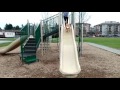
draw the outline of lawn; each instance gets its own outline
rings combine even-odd
[[[8,45],[13,42],[6,42],[8,43],[4,43],[0,44],[0,47],[3,47]],[[4,38],[6,39],[2,39],[5,41],[13,41],[17,38]],[[52,43],[57,43],[59,39],[60,38],[54,38],[50,41],[52,41]]]
[[[93,37],[95,38],[92,37],[90,38],[83,38],[83,41],[86,42],[90,42],[102,45],[107,46],[113,48],[120,49],[120,38],[119,37],[115,38],[115,37],[110,38],[106,37]]]
[[[4,39],[0,39],[2,40],[9,41],[13,41],[17,39],[15,38],[6,38]]]
[[[103,45],[114,48],[119,49],[120,49],[120,38],[119,37],[117,38],[111,37],[113,38],[103,37],[93,37],[95,38],[91,37],[85,37],[84,39],[83,37],[83,42],[90,42],[98,44]],[[6,43],[0,44],[0,47],[6,46],[10,44],[12,42],[10,42]],[[52,43],[57,43],[58,39],[59,38],[53,38],[52,41]],[[16,39],[14,38],[6,38],[5,40],[13,41]],[[76,41],[78,41],[78,38],[76,38]]]
[[[113,48],[120,49],[120,37],[114,37],[116,38],[112,37],[113,38],[109,37],[111,38],[105,37],[85,37],[84,39],[83,37],[83,42],[89,42],[98,44],[106,46]],[[52,40],[53,43],[57,43],[57,38],[53,38],[53,42]],[[76,42],[77,41],[80,39],[76,38]]]
[[[1,39],[1,41],[13,41],[17,39],[15,38],[4,38],[6,39]],[[3,47],[8,45],[13,42],[5,42],[7,43],[2,43],[1,42],[0,47]]]
[[[3,47],[8,45],[12,42],[6,42],[8,43],[4,43],[0,44],[0,47]]]
[[[59,40],[59,38],[52,38],[51,42],[53,43],[57,43]]]

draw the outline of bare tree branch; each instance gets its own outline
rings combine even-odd
[[[82,20],[82,23],[86,23],[91,17],[89,16],[87,12],[80,12],[80,20]],[[75,12],[75,21],[78,22],[79,22],[79,12]]]
[[[81,12],[82,18],[81,18],[83,23],[86,23],[91,17],[87,14],[89,13],[83,12]]]
[[[49,17],[49,12],[41,12],[42,20],[43,20]]]

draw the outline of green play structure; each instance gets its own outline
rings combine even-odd
[[[57,38],[58,42],[57,42],[58,44],[60,40],[61,30],[61,26],[63,22],[63,21],[62,17],[63,18],[61,13],[59,13],[55,15],[50,17],[43,20],[42,19],[39,25],[31,24],[28,22],[27,23],[21,30],[21,36],[20,34],[21,40],[20,38],[21,43],[20,44],[21,48],[21,52],[20,59],[21,59],[23,63],[27,63],[28,64],[34,62],[39,61],[39,60],[36,55],[37,50],[40,46],[42,48],[41,51],[43,56],[49,46],[49,44],[52,40],[52,35],[53,37],[56,33],[58,35]],[[79,39],[77,48],[78,50],[79,58],[80,56],[81,35],[80,32],[81,31],[80,29],[82,28],[79,28]],[[69,17],[70,17],[71,23],[75,28],[75,22],[73,16],[74,18],[74,13],[71,13]],[[24,36],[28,38],[24,41],[24,42],[23,44],[23,39],[22,37]],[[59,45],[60,47],[60,44]]]
[[[36,57],[36,52],[40,45],[41,41],[41,38],[43,43],[46,42],[48,42],[49,38],[49,36],[53,35],[59,32],[59,26],[58,24],[52,25],[48,24],[49,22],[45,20],[44,20],[40,22],[43,23],[43,27],[44,33],[43,31],[41,35],[41,24],[37,25],[39,26],[32,25],[31,26],[29,22],[22,28],[21,33],[21,37],[20,35],[21,39],[21,45],[20,43],[21,47],[21,52],[20,59],[23,61],[21,62],[29,63],[27,64],[38,61],[40,60]],[[23,41],[22,37],[24,36],[27,36],[27,38],[25,42],[23,44],[22,40]],[[40,36],[43,35],[43,37]],[[52,20],[54,20],[53,18]],[[36,27],[38,28],[35,28]]]

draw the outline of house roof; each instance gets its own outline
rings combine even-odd
[[[0,32],[20,32],[20,30],[0,30]]]
[[[105,25],[120,25],[120,23],[115,21],[106,21],[104,22],[96,25],[94,26]]]

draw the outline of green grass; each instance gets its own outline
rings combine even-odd
[[[2,39],[2,41],[13,41],[17,39],[15,38],[4,38],[6,39]],[[13,42],[5,42],[7,43],[2,43],[1,42],[0,47],[3,47],[8,45]]]
[[[91,38],[93,37],[89,38],[90,37],[87,38],[83,38],[83,42],[90,42],[98,44],[103,45],[114,48],[119,49],[120,49],[120,38],[111,38],[103,37],[99,37]],[[0,47],[6,46],[10,44],[12,42],[7,42],[9,43],[4,43],[0,44]],[[53,38],[52,41],[52,43],[57,43],[58,39],[57,38]],[[3,39],[6,40],[13,41],[17,38],[5,38],[7,39]],[[76,38],[76,41],[78,41],[78,38]]]
[[[8,43],[4,43],[0,44],[0,47],[4,47],[10,44],[12,42],[6,42]]]
[[[83,38],[83,41],[86,42],[90,42],[102,45],[107,46],[113,48],[120,49],[120,38],[116,38],[112,37],[114,38],[101,37],[97,37],[93,38]]]
[[[6,39],[1,39],[7,41],[13,41],[17,39],[15,38],[4,38]]]
[[[86,38],[83,38],[83,42],[89,42],[98,44],[106,46],[113,48],[120,49],[120,37],[116,38],[112,37],[114,38],[109,37],[111,38],[105,37],[93,37],[95,38],[91,37],[92,38],[88,37],[84,37]],[[52,40],[53,43],[57,43],[57,38],[53,38],[53,42]],[[76,41],[80,40],[78,39],[80,38],[76,38]]]
[[[52,43],[57,43],[59,40],[59,38],[52,38]]]

